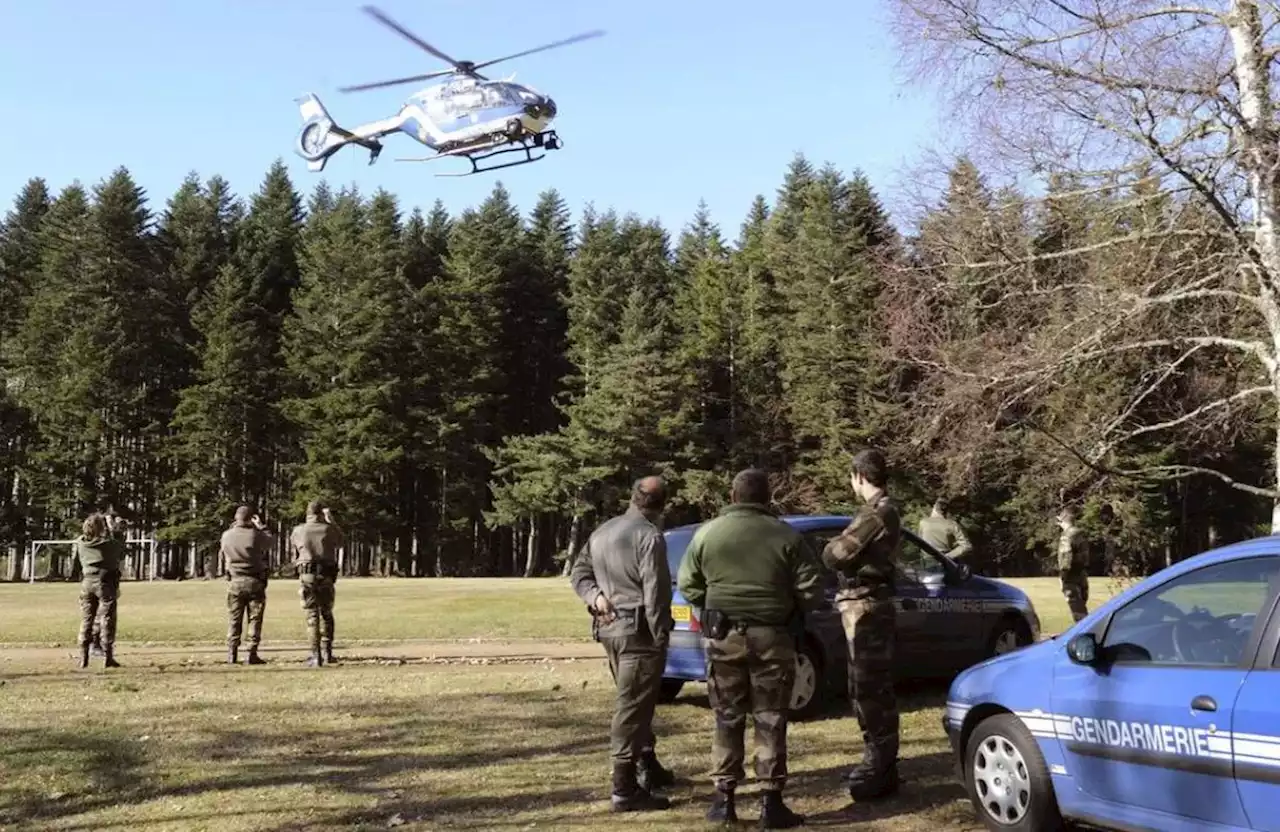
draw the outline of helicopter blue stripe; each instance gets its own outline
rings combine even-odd
[[[508,105],[475,110],[466,115],[451,119],[441,119],[435,122],[435,127],[439,130],[450,133],[495,120],[506,119],[523,115],[523,106],[512,106]],[[472,121],[472,113],[476,118]]]

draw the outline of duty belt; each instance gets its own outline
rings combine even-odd
[[[298,564],[297,570],[299,574],[322,574],[326,571],[325,564],[315,561],[309,561]]]
[[[870,581],[854,577],[849,577],[843,573],[837,573],[838,586],[841,591],[860,590],[865,590],[864,597],[874,598],[879,597],[887,598],[893,596],[894,588],[892,582],[876,581]]]

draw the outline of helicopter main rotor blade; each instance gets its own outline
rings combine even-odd
[[[404,28],[375,7],[371,6],[363,6],[362,10],[422,49],[432,55],[456,67],[461,66],[459,62],[432,46]]]
[[[410,83],[419,82],[442,76],[454,74],[454,70],[441,70],[435,72],[414,76],[339,88],[339,91],[345,93],[375,89]]]
[[[568,45],[590,39],[600,37],[606,33],[602,30],[595,30],[573,36],[569,38],[502,57],[493,59],[474,65],[473,69],[480,69],[501,62],[543,51]]]

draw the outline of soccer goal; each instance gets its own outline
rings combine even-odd
[[[28,584],[48,579],[52,576],[69,577],[74,571],[74,540],[36,540],[30,542],[25,559],[25,570]],[[150,537],[137,537],[125,539],[125,562],[121,564],[122,575],[153,581],[157,579],[158,567],[156,540]]]

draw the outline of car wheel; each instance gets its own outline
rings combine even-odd
[[[1004,712],[983,720],[973,731],[967,743],[964,760],[965,784],[971,800],[986,827],[1001,832],[1056,832],[1064,827],[1047,767],[1036,741],[1018,718]]]
[[[659,701],[663,703],[669,703],[674,701],[684,686],[684,680],[676,679],[662,679],[660,684]]]
[[[825,686],[822,676],[822,664],[817,651],[809,641],[805,640],[797,646],[797,665],[790,712],[790,719],[803,720],[814,716],[822,709]]]
[[[987,656],[992,657],[1008,653],[1030,644],[1031,640],[1030,634],[1024,623],[1011,617],[1005,617],[998,622],[992,634],[988,645]]]

